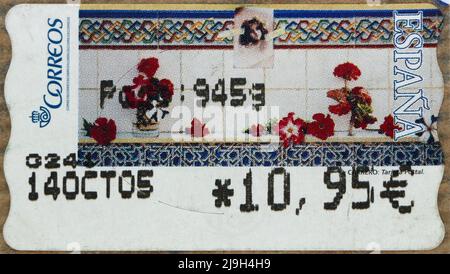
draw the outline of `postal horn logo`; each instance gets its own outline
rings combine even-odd
[[[32,111],[30,118],[33,123],[39,123],[40,128],[46,127],[49,123],[51,119],[51,114],[49,110],[46,107],[42,106],[41,106],[39,111],[36,110]]]

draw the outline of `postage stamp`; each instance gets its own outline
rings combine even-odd
[[[443,77],[438,65],[436,51],[443,26],[444,15],[432,4],[347,5],[338,4],[323,6],[287,5],[111,5],[82,4],[78,5],[19,5],[9,11],[6,21],[14,55],[6,80],[5,95],[12,121],[11,137],[5,156],[5,174],[11,194],[11,208],[4,230],[7,243],[18,250],[65,250],[74,243],[84,250],[365,250],[375,243],[385,250],[430,249],[438,245],[444,237],[444,228],[436,205],[438,188],[444,172],[443,154],[437,133],[437,125],[444,92]]]

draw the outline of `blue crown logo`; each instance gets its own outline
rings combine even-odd
[[[33,123],[39,123],[40,128],[42,128],[48,125],[51,119],[51,115],[49,111],[46,107],[41,106],[39,111],[36,110],[32,111],[30,118]]]

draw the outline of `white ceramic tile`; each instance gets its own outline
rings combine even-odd
[[[133,50],[100,50],[99,53],[99,81],[104,80],[113,80],[114,84],[119,87],[132,84],[132,79],[138,75],[137,67],[139,60],[139,51]]]
[[[97,66],[97,50],[80,50],[79,53],[79,89],[86,89],[99,88],[99,84]]]
[[[91,90],[79,90],[79,100],[78,98],[79,106],[79,111],[78,128],[81,129],[83,128],[83,119],[85,119],[92,124],[98,117],[99,101],[99,92]]]
[[[207,51],[185,50],[187,51],[182,51],[181,56],[182,69],[181,76],[181,82],[186,90],[192,90],[198,79],[206,79],[206,82],[210,87],[215,85],[218,81],[218,80],[223,78],[223,52],[218,50],[219,51]]]
[[[423,83],[422,83],[421,87],[433,87],[433,78],[434,78],[432,74],[433,72],[433,65],[437,66],[437,58],[436,53],[434,48],[424,48],[423,53],[423,62],[422,67],[418,70],[424,79]]]
[[[420,70],[420,72],[424,79],[422,86],[423,87],[433,87],[433,78],[434,78],[432,74],[433,72],[433,65],[435,66],[439,65],[437,63],[436,49],[432,48],[424,48],[423,53],[423,59],[424,61]]]
[[[160,79],[169,79],[173,84],[175,89],[180,89],[181,81],[181,51],[167,50],[142,50],[139,55],[140,59],[153,57],[158,59],[159,63],[159,68],[154,76]]]
[[[389,61],[391,57],[392,49],[361,49],[357,49],[351,50],[350,49],[348,61],[358,66],[361,71],[361,75],[358,80],[349,82],[350,84],[358,86],[362,86],[367,89],[376,88],[389,88],[391,84],[390,81],[390,74],[392,74],[392,71],[389,66]]]
[[[228,84],[231,78],[246,78],[246,87],[251,88],[252,84],[259,83],[265,83],[264,74],[264,69],[262,68],[254,69],[234,68],[233,63],[233,51],[224,51],[224,69],[225,67],[224,76]]]
[[[276,50],[274,58],[274,65],[272,69],[265,69],[265,73],[266,89],[281,89],[285,88],[290,89],[306,89],[306,50]]]
[[[435,115],[439,115],[441,111],[445,111],[442,105],[444,97],[444,89],[442,88],[428,88],[424,89],[425,93],[425,96],[429,99],[430,107],[430,113]]]
[[[307,111],[306,102],[307,90],[267,90],[266,93],[266,106],[261,112],[270,114],[270,107],[275,111],[278,107],[278,115],[276,115],[276,118],[280,119],[287,116],[289,112],[294,112],[298,117],[303,119],[307,119]]]
[[[308,89],[320,89],[324,88],[328,89],[332,89],[344,86],[344,82],[342,79],[338,78],[333,75],[334,68],[340,64],[344,63],[348,61],[349,49],[309,49],[306,54],[307,56],[307,81]]]
[[[431,65],[431,67],[432,87],[437,88],[443,88],[444,84],[443,75],[439,66],[436,49],[432,48],[429,49],[425,49],[430,52],[429,53]]]

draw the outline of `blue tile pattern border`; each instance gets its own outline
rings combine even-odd
[[[291,146],[287,148],[264,144],[202,144],[113,144],[106,146],[91,144],[78,144],[78,165],[91,167],[98,166],[130,166],[173,167],[225,167],[290,166],[357,166],[361,165],[378,166],[391,166],[410,165],[414,166],[443,165],[444,158],[440,143],[429,144],[423,143],[311,143]]]

